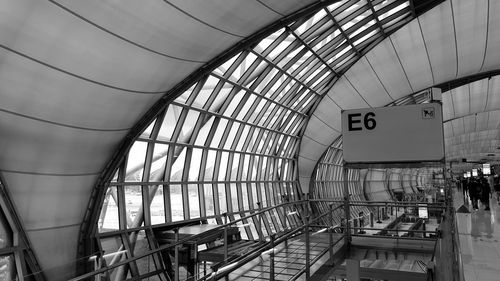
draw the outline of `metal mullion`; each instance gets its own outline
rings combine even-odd
[[[329,24],[332,26],[326,29],[327,30],[323,30],[321,34],[309,42],[307,43],[312,47],[314,47],[318,45],[322,43],[323,45],[324,46],[318,47],[318,50],[322,48],[329,43],[337,38],[340,35],[334,36],[335,32],[337,29],[331,27],[336,27],[335,26],[333,22]],[[322,42],[328,38],[330,36],[334,37],[330,39],[330,40],[323,43]],[[301,35],[300,35],[304,40],[308,40],[307,39],[303,34]],[[329,22],[330,20],[326,15],[325,18],[325,20],[326,18]]]
[[[237,81],[237,83],[244,85],[244,84],[248,83],[247,81],[252,75],[257,68],[263,61],[262,57],[256,56],[256,58],[252,63],[245,71]],[[252,53],[250,49],[247,49],[246,52],[247,58],[248,56],[248,54]]]
[[[280,127],[280,123],[284,123],[282,122],[285,117],[286,114],[289,113],[288,111],[284,110],[282,110],[275,119],[274,122],[269,124],[269,126],[272,130],[281,131],[282,127],[282,124]],[[281,133],[280,135],[282,135]]]
[[[362,57],[361,56],[360,52],[356,49],[353,43],[347,34],[346,31],[343,30],[340,23],[336,21],[336,20],[332,14],[327,10],[329,9],[324,8],[324,9],[334,24],[338,29],[341,33],[344,38],[348,43],[354,50],[358,57]]]
[[[406,14],[411,11],[410,10],[408,7],[405,7],[397,12],[381,20],[380,21],[382,25],[383,25],[399,17],[404,15],[405,14]],[[395,24],[397,24],[396,22]],[[410,17],[411,19],[411,16]]]
[[[289,34],[285,31],[287,30],[283,28],[284,32],[281,33],[266,49],[262,51],[262,56],[266,56],[266,57],[275,49],[287,38]],[[252,51],[255,51],[253,48]]]
[[[239,155],[239,162],[237,168],[236,181],[242,181],[243,179],[243,168],[245,161],[245,154],[238,153]],[[246,178],[245,180],[247,180]]]
[[[280,72],[290,77],[294,80],[299,83],[303,86],[307,88],[318,95],[321,95],[318,93],[316,93],[316,91],[298,79],[294,77],[286,71],[273,63],[266,58],[264,57],[262,57],[264,61],[268,62],[269,64]],[[261,56],[261,55],[257,53],[253,53],[257,55],[257,56]]]
[[[233,213],[233,202],[232,204],[233,197],[232,199],[231,185],[227,183],[224,184],[226,196],[226,203],[227,213]],[[234,220],[234,215],[231,214],[231,215],[227,217],[231,220]]]
[[[224,149],[226,143],[230,134],[233,124],[235,120],[233,119],[228,119],[228,121],[225,128],[220,141],[217,148]]]
[[[234,119],[236,119],[238,115],[239,115],[241,111],[245,106],[248,100],[253,93],[249,91],[245,91],[244,95],[243,96],[234,110],[230,117]],[[245,114],[246,116],[246,113]]]
[[[331,10],[332,15],[336,16],[337,15],[343,12],[349,8],[351,7],[358,2],[360,1],[358,0],[351,0],[347,2],[338,7],[332,11]]]
[[[243,199],[243,192],[242,183],[240,182],[238,182],[235,184],[237,193],[238,211],[240,212],[240,216],[243,217],[245,216],[245,207]]]
[[[253,134],[256,128],[257,127],[250,125],[246,125],[249,126],[248,134],[246,135],[246,139],[245,139],[243,144],[241,148],[241,151],[245,153],[246,156],[246,153],[249,149],[250,144],[252,140]]]
[[[318,31],[322,33],[324,33],[324,27],[329,23],[329,19],[325,16],[319,20],[302,33],[302,34],[299,35],[306,40],[307,38],[318,36],[317,33]],[[297,26],[295,25],[291,25],[290,28],[295,31],[303,24],[301,24]],[[327,29],[329,29],[328,26]]]
[[[303,44],[299,41],[295,39],[291,41],[291,42],[285,49],[281,51],[279,55],[272,59],[273,64],[277,65],[284,59],[296,50],[298,50]],[[287,32],[287,37],[294,38],[292,34],[291,35],[291,30],[290,28],[285,26],[286,34]],[[291,37],[289,36],[292,35]]]
[[[377,40],[371,38],[377,38],[377,37],[381,38],[385,38],[385,31],[381,33],[377,32],[370,37],[365,39],[364,41],[359,43],[357,47],[362,50],[364,45],[370,44],[375,41]],[[372,25],[356,35],[352,37],[352,41],[355,42],[378,28],[377,25]]]
[[[353,21],[364,13],[370,10],[368,4],[364,4],[364,5],[359,7],[353,12],[348,14],[345,18],[338,20],[339,26],[339,27]],[[366,0],[367,3],[370,0]],[[364,20],[363,18],[361,21]]]
[[[261,157],[260,155],[257,164],[256,172],[256,176],[255,178],[257,182],[262,181],[263,181],[262,174],[263,161],[266,156],[262,155]],[[261,197],[262,198],[261,196],[259,200],[261,201]]]
[[[322,59],[318,59],[319,55],[316,52],[317,56],[312,55],[305,58],[303,60],[297,67],[297,68],[293,70],[290,74],[291,76],[296,77],[300,81],[304,80],[304,84],[306,83],[304,77],[307,77],[306,73],[307,74],[311,68],[314,69],[319,69],[319,66],[317,68],[316,65],[324,65],[327,68],[331,70],[334,75],[337,75],[337,73],[327,66],[327,62]],[[311,50],[308,50],[308,52],[313,52],[312,48]],[[301,74],[300,73],[305,70],[304,74]],[[300,75],[300,78],[298,78],[299,76]]]
[[[378,15],[374,8],[374,7],[371,0],[366,0],[371,11],[376,21],[377,26],[378,25],[381,32],[383,36],[386,36],[385,31],[378,17]],[[412,1],[410,0],[410,5],[413,6],[413,3],[411,3]],[[415,18],[415,14],[413,9],[413,15]]]
[[[211,76],[215,77],[220,80],[219,81],[212,91],[212,92],[203,106],[203,109],[207,111],[208,111],[210,107],[213,103],[223,87],[226,83],[225,80],[221,80],[220,78],[213,75],[210,75]],[[205,79],[205,82],[208,81],[208,77],[209,75],[207,75]]]
[[[171,140],[173,140],[177,141],[181,133],[183,125],[189,111],[190,107],[189,108],[186,104],[186,107],[182,108],[182,110],[177,120],[176,125],[172,134]]]
[[[192,130],[191,135],[189,139],[188,144],[194,144],[199,134],[201,129],[208,121],[208,120],[211,116],[210,117],[207,113],[198,111],[199,115],[195,124]]]
[[[288,70],[298,63],[304,56],[309,50],[303,46],[303,48],[298,52],[286,63],[281,67],[281,69],[286,70],[288,74]],[[289,76],[294,77],[294,76],[291,72]]]
[[[121,236],[122,244],[125,248],[128,254],[129,258],[133,258],[134,254],[133,249],[136,246],[132,246],[130,242],[129,235],[136,235],[138,234],[124,232],[119,236]],[[132,277],[136,277],[140,276],[137,264],[135,260],[128,263],[127,264],[130,271]],[[124,276],[126,276],[127,271],[127,267],[125,267],[124,272]]]
[[[272,109],[271,111],[268,111],[269,108],[266,109],[267,116],[262,118],[261,121],[265,121],[262,124],[263,127],[268,128],[272,130],[270,124],[280,108],[279,106],[275,105]]]
[[[267,132],[267,130],[264,130],[260,129],[255,139],[256,140],[251,148],[251,153],[255,155],[258,154],[257,152],[259,145],[262,140],[262,138],[265,132]]]
[[[270,150],[269,149],[269,145],[271,140],[275,135],[276,133],[272,131],[270,131],[265,138],[263,143],[261,153],[264,154],[269,155],[267,154],[272,154]]]
[[[234,90],[234,88],[240,88],[240,90],[243,90],[251,93],[266,100],[267,101],[273,103],[277,105],[281,105],[280,104],[273,100],[263,95],[252,91],[248,88],[241,85],[239,85],[234,82],[227,80],[226,82],[234,85],[235,86],[231,92],[235,91]],[[230,102],[227,102],[227,105],[224,106],[224,110],[222,110],[222,112],[226,109]],[[219,79],[223,79],[224,78],[217,75],[216,76],[221,78]],[[234,93],[232,96],[233,99],[234,95]],[[292,110],[291,108],[290,110]],[[225,103],[226,105],[226,102]]]
[[[116,187],[117,191],[117,198],[118,202],[116,202],[118,207],[119,225],[119,229],[120,229],[124,230],[128,228],[127,219],[128,215],[126,211],[125,194],[124,186],[118,186]],[[128,161],[128,152],[124,158],[123,162],[119,168],[118,173],[117,182],[124,182],[126,177],[126,164]]]
[[[213,197],[212,199],[214,203],[214,213],[216,216],[217,225],[218,224],[222,224],[221,216],[221,212],[219,198],[218,184],[216,183],[212,183],[212,191]]]
[[[166,182],[163,187],[164,189],[163,195],[164,197],[164,204],[165,216],[166,222],[171,222],[172,220],[172,215],[173,213],[171,207],[172,207],[171,200],[171,193],[170,186],[169,181],[170,183],[171,170],[174,160],[175,145],[174,144],[170,144],[168,148],[164,173],[164,181]]]
[[[289,131],[291,131],[297,124],[301,118],[297,115],[290,114],[291,117],[290,118],[287,122],[288,130],[285,126],[284,132]]]
[[[218,113],[222,115],[227,109],[232,102],[237,93],[241,90],[246,90],[243,86],[239,85],[232,81],[228,80],[223,77],[213,73],[212,75],[220,79],[225,81],[227,83],[233,85],[232,89],[230,91],[227,96],[218,109]]]
[[[366,25],[371,21],[377,18],[376,15],[370,14],[370,15],[361,20],[345,30],[344,29],[344,33],[351,39],[349,40],[355,41],[349,35],[353,34]],[[376,30],[377,24],[375,24],[377,23],[373,24],[369,27],[366,28],[369,29],[370,27],[374,27]],[[360,33],[366,31],[364,30],[362,31],[358,32]],[[381,29],[381,33],[384,33],[383,29],[382,31]]]
[[[296,109],[293,106],[294,101],[301,97],[301,93],[302,93],[309,90],[298,83],[295,83],[291,88],[287,90],[279,100],[280,103],[287,107]]]
[[[212,147],[199,146],[195,145],[183,144],[178,143],[178,144],[167,141],[157,141],[157,143],[167,144],[172,146],[183,147],[188,147],[202,149],[207,149],[207,148],[214,151],[229,152],[234,152],[234,150]],[[299,139],[297,136],[284,134],[278,131],[274,131],[269,129],[263,131],[268,131],[273,132],[279,135],[283,135],[290,138]],[[261,155],[260,153],[243,151],[244,150],[239,150],[238,153],[252,155]],[[124,181],[122,182],[126,185],[138,185],[138,182],[128,181],[130,182]],[[109,185],[114,186],[125,185],[119,182],[113,182]],[[160,183],[164,183],[162,182],[154,181],[156,182],[147,182],[149,183],[153,183],[155,184]],[[284,157],[276,157],[279,158],[286,158]],[[272,154],[268,156],[272,157]]]
[[[230,151],[228,155],[228,159],[226,168],[226,172],[224,178],[226,182],[232,182],[232,177],[231,179],[233,165],[234,157],[234,151]]]
[[[229,79],[237,68],[241,65],[241,64],[246,58],[248,54],[248,51],[244,50],[243,49],[236,59],[232,64],[225,72],[223,76],[227,79]]]
[[[190,219],[191,217],[190,212],[189,201],[188,182],[192,156],[193,152],[193,148],[189,146],[186,146],[185,149],[186,153],[185,158],[182,175],[181,177],[183,184],[182,182],[181,187],[183,198],[183,202],[184,218],[186,219]]]
[[[330,66],[317,52],[298,35],[294,32],[291,29],[290,31],[294,37],[295,35],[296,40],[300,41],[313,55],[315,57],[320,61],[327,67],[336,75],[339,76],[339,74],[332,68]],[[327,10],[327,14],[329,14],[328,12]]]
[[[284,151],[283,155],[295,155],[297,151],[296,150],[294,151],[293,149],[298,143],[299,142],[293,139],[290,139],[290,140],[285,148],[284,146]]]
[[[195,87],[186,101],[186,105],[192,106],[192,105],[194,101],[197,97],[199,93],[203,88],[204,85],[208,79],[208,75],[206,75],[196,82],[197,83]],[[165,112],[166,112],[166,110],[162,110]]]

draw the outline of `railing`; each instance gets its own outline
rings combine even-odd
[[[291,239],[303,234],[305,235],[305,266],[289,280],[295,280],[304,275],[308,279],[311,273],[311,266],[320,260],[329,251],[331,259],[334,255],[333,248],[343,241],[348,242],[347,237],[360,236],[359,230],[383,230],[383,228],[367,227],[365,225],[353,226],[346,225],[361,217],[353,216],[342,225],[334,222],[339,218],[345,217],[344,212],[345,200],[316,199],[282,203],[276,206],[236,212],[235,215],[251,212],[250,214],[230,222],[227,221],[228,214],[223,214],[224,224],[212,229],[223,231],[224,259],[208,272],[198,273],[193,276],[189,276],[189,280],[215,280],[225,277],[238,268],[261,255],[269,255],[270,280],[274,280],[274,263],[275,248],[282,243],[287,243]],[[174,256],[175,276],[168,276],[163,268],[135,276],[130,280],[136,280],[156,275],[160,276],[160,280],[179,280],[179,248],[188,241],[202,236],[204,234],[197,234],[185,239],[176,239],[173,244],[163,245],[156,248],[134,256],[127,255],[127,259],[123,257],[123,252],[118,253],[116,258],[110,264],[102,265],[99,261],[99,257],[93,257],[92,261],[96,264],[97,270],[71,279],[71,281],[88,280],[92,278],[98,279],[102,275],[110,276],[113,270],[147,257],[159,258],[160,253],[173,250]],[[242,223],[249,221],[255,221],[260,243],[256,246],[246,255],[230,259],[228,251],[228,228],[233,227],[245,227],[250,223]],[[298,216],[303,225],[299,226],[286,225],[287,218],[285,218],[282,232],[276,231],[265,239],[262,231],[263,227],[262,218],[267,213],[281,209],[279,213],[288,216]],[[377,201],[373,202],[361,201],[350,201],[350,207],[362,206],[372,209],[383,207],[387,213],[389,208],[394,208],[397,214],[399,208],[423,206],[440,210],[444,209],[444,205],[437,203],[407,202],[391,202]],[[329,232],[329,247],[321,251],[316,258],[310,260],[310,236],[323,232]],[[312,202],[329,202],[329,210],[311,219],[309,213],[309,206]],[[437,236],[435,231],[413,229],[403,231],[411,233],[433,234]],[[130,230],[125,233],[136,233],[142,230],[151,230],[151,227],[142,227],[137,229]],[[408,237],[399,237],[396,239],[408,239],[417,240],[428,238]],[[103,233],[102,237],[114,237],[116,233]],[[337,235],[338,239],[334,239],[333,234],[336,230],[342,231]],[[363,215],[371,218],[372,225],[374,218],[373,213]],[[370,237],[385,238],[394,238],[394,237],[374,235]],[[380,220],[380,213],[377,218]],[[123,231],[118,233],[123,235]]]
[[[302,201],[288,202],[271,207],[263,208],[253,213],[227,223],[227,214],[222,215],[226,218],[225,223],[212,230],[223,230],[224,234],[224,260],[218,269],[206,275],[191,276],[189,279],[203,280],[216,280],[227,275],[242,265],[266,252],[272,256],[274,247],[300,234],[305,233],[309,234],[309,229],[311,225],[328,214],[323,214],[311,220],[308,213],[308,200],[300,200]],[[259,239],[262,243],[253,249],[251,253],[238,259],[234,259],[228,264],[228,249],[227,229],[245,221],[252,220],[257,217],[258,224],[257,229],[259,233]],[[200,238],[203,234],[198,234],[168,245],[162,245],[156,248],[134,256],[125,258],[120,261],[117,259],[109,265],[105,265],[92,272],[71,279],[71,281],[88,280],[104,275],[110,276],[112,271],[120,267],[129,265],[129,264],[144,258],[157,255],[164,251],[174,250],[175,256],[175,276],[172,277],[175,281],[179,280],[178,270],[179,252],[178,250],[181,245],[196,238]],[[284,215],[297,215],[302,218],[304,225],[294,229],[286,227],[286,218],[283,228],[286,231],[279,233],[274,233],[267,238],[269,239],[264,239],[262,232],[262,217],[267,212],[278,209],[283,208]],[[131,280],[144,278],[156,275],[163,275],[161,279],[167,280],[171,278],[165,274],[163,268],[140,275]],[[310,266],[316,262],[316,260],[306,263],[306,268],[301,271],[298,275],[306,274],[308,277],[310,270]],[[103,265],[99,262],[100,257],[94,256],[89,260],[99,266]],[[103,237],[112,237],[117,234],[104,233]],[[139,229],[130,230],[137,232],[143,229],[151,229],[142,227]],[[295,211],[287,212],[291,205]],[[121,252],[115,255],[119,257],[124,253]],[[332,247],[340,241],[332,242]],[[235,212],[234,214],[241,215],[243,212]],[[306,241],[306,253],[309,247]],[[331,211],[339,210],[340,206]],[[274,262],[270,267],[274,268]],[[307,242],[309,235],[306,235]],[[307,256],[306,261],[310,261]]]

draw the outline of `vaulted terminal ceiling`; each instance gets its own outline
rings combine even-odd
[[[221,65],[220,71],[226,71],[223,58],[230,59],[244,51],[253,54],[285,77],[278,82],[294,83],[306,89],[315,101],[307,107],[292,103],[290,109],[303,119],[304,128],[290,137],[299,139],[297,170],[302,188],[307,191],[312,171],[321,155],[340,134],[340,110],[349,108],[385,106],[395,100],[432,86],[477,74],[498,70],[500,61],[500,2],[489,0],[472,1],[462,0],[445,1],[431,10],[425,9],[443,1],[356,0],[332,1],[281,1],[277,0],[187,1],[46,1],[8,0],[0,8],[0,170],[29,239],[45,273],[50,280],[61,279],[74,275],[78,236],[93,188],[108,164],[113,162],[121,143],[132,144],[132,138],[153,119],[149,109],[161,102],[168,104],[190,87],[179,82],[194,83]],[[480,79],[451,90],[443,95],[447,155],[452,159],[479,157],[497,147],[500,102],[497,77]],[[258,45],[264,38],[283,41],[282,47],[273,46],[274,53],[264,51],[269,45]],[[220,79],[229,81],[232,87],[242,87],[235,77],[227,77],[215,71]],[[279,94],[263,97],[278,107],[283,96]],[[271,131],[257,120],[252,126]],[[243,89],[255,95],[257,90],[244,85]]]

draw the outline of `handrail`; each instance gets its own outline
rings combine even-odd
[[[119,267],[140,259],[154,254],[180,245],[186,243],[186,242],[195,238],[201,237],[204,234],[197,234],[187,238],[183,239],[176,242],[172,244],[159,246],[158,248],[139,254],[116,263],[112,265],[106,266],[92,272],[87,273],[68,280],[73,281],[83,280],[90,277],[94,276]],[[238,219],[226,224],[220,225],[212,230],[222,229],[226,227],[241,221],[246,220],[252,217],[257,216],[271,210],[276,209],[283,206],[292,205],[302,204],[308,202],[307,200],[297,200],[299,201],[288,202],[282,203],[276,206],[268,207],[248,216]]]

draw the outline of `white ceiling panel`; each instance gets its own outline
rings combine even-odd
[[[314,2],[315,1],[307,0],[289,0],[285,1],[279,0],[262,0],[258,1],[264,4],[270,8],[282,14],[288,14],[297,10],[298,8]]]
[[[458,76],[467,76],[478,72],[482,66],[484,57],[484,53],[486,49],[488,10],[488,0],[478,0],[472,1],[462,0],[460,1],[454,1],[452,6],[454,15],[456,38],[458,54]]]
[[[40,230],[27,232],[27,234],[36,253],[41,253],[38,261],[41,265],[48,280],[68,280],[74,277],[75,267],[76,267],[75,258],[77,255],[77,249],[74,245],[76,239],[79,235],[80,225],[75,225],[75,226],[53,229]],[[47,243],[47,241],[52,241],[57,242],[57,246],[55,248],[53,243]]]
[[[5,172],[1,173],[9,185],[17,187],[10,191],[12,198],[17,202],[22,203],[17,205],[17,210],[19,214],[23,219],[24,226],[26,230],[33,230],[52,227],[59,227],[71,225],[80,224],[86,206],[88,202],[81,199],[87,197],[92,185],[96,182],[98,175],[75,176],[66,176],[27,174]],[[59,188],[59,186],[65,186],[64,193]],[[65,212],[60,212],[60,208],[64,208]],[[24,196],[29,193],[33,196]]]
[[[366,54],[366,58],[370,63],[384,87],[393,99],[397,99],[405,96],[413,92],[396,53],[392,45],[390,40],[384,40]]]
[[[452,90],[451,91],[451,96],[453,100],[453,105],[454,109],[455,117],[459,117],[467,115],[470,113],[470,102],[469,85],[467,84],[462,86],[461,86]]]
[[[450,136],[454,136],[455,135],[453,129],[451,120],[450,122],[443,123],[444,134],[445,138]]]
[[[112,1],[89,0],[83,1],[59,0],[60,9],[66,9],[68,13],[74,13],[84,18],[100,28],[104,29],[110,35],[123,38],[124,41],[130,41],[130,44],[136,44],[143,48],[148,49],[163,56],[170,56],[181,60],[206,61],[218,54],[220,48],[226,48],[238,41],[239,37],[223,32],[196,20],[162,1],[136,1],[132,0]],[[55,5],[51,3],[47,5]]]
[[[329,95],[331,99],[335,101],[343,110],[359,108],[364,108],[371,107],[367,103],[353,87],[345,77],[341,77],[333,87],[328,91],[327,95]]]
[[[433,75],[436,83],[441,83],[455,78],[457,73],[457,66],[455,36],[451,6],[450,2],[446,1],[430,11],[422,15],[419,19],[420,24],[431,63]]]
[[[453,131],[454,135],[464,134],[465,132],[464,127],[464,123],[462,118],[458,118],[460,119],[455,119],[451,121],[453,127]]]
[[[486,109],[484,110],[491,110],[500,109],[500,76],[495,76],[489,79],[488,92]]]
[[[489,11],[488,15],[489,23],[486,51],[483,68],[482,70],[485,71],[494,70],[500,68],[500,52],[497,51],[500,50],[500,29],[495,27],[500,26],[500,1],[489,1]]]
[[[447,91],[447,92],[442,93],[443,115],[443,120],[445,121],[451,119],[455,117],[453,105],[451,95],[451,91]]]
[[[99,173],[121,139],[125,136],[126,132],[113,132],[89,131],[59,126],[6,113],[0,111],[0,127],[3,133],[0,139],[0,147],[3,151],[0,155],[0,169],[25,172],[56,174],[76,174]]]
[[[490,79],[483,79],[476,81],[469,84],[470,98],[470,111],[471,113],[478,112],[485,110],[487,100],[488,90],[488,80]]]
[[[311,138],[307,136],[301,139],[300,154],[303,157],[311,160],[314,161],[319,158],[328,147],[328,145],[326,145],[322,144]]]
[[[28,1],[30,5],[25,5],[24,1],[12,1],[8,4],[16,11],[4,12],[8,15],[7,23],[3,24],[0,30],[0,37],[6,47],[29,57],[80,77],[108,85],[133,91],[157,92],[166,90],[165,86],[179,81],[196,68],[197,64],[184,62],[161,56],[137,47],[99,30],[47,1]],[[18,16],[25,13],[25,18]],[[26,11],[19,11],[19,9],[26,9]],[[33,9],[37,12],[29,13]],[[168,71],[175,68],[174,72]]]
[[[489,114],[488,112],[480,112],[475,115],[476,126],[476,130],[485,130],[488,128],[488,124]]]
[[[432,71],[429,64],[429,58],[426,52],[426,47],[423,40],[421,31],[417,20],[413,20],[391,36],[395,48],[410,82],[412,86],[413,92],[417,92],[434,84],[433,82]]]
[[[195,1],[173,0],[166,1],[172,4],[193,17],[219,29],[245,37],[250,36],[254,29],[259,29],[265,26],[268,22],[272,22],[280,18],[279,14],[273,11],[258,1],[238,0],[213,0]],[[250,30],[248,26],[254,26]]]
[[[73,126],[105,130],[110,129],[128,129],[134,121],[138,119],[161,95],[155,95],[132,93],[105,87],[86,81],[46,67],[40,64],[0,49],[0,55],[3,59],[0,69],[0,83],[3,87],[0,93],[0,110],[6,110],[18,114],[62,124]]]
[[[341,132],[341,110],[333,101],[327,94],[322,101],[315,110],[313,115],[324,122],[328,123],[329,126],[339,132]]]
[[[331,141],[340,135],[339,131],[334,130],[333,128],[329,126],[328,122],[318,119],[316,116],[312,115],[309,122],[310,126],[309,125],[304,135],[304,136],[325,146],[331,146]]]
[[[474,115],[469,115],[462,117],[464,126],[464,131],[467,132],[476,131],[476,116]]]
[[[388,104],[393,101],[393,100],[388,93],[381,83],[375,72],[372,69],[367,59],[363,57],[346,72],[345,75],[360,94],[372,107],[379,107],[384,106]]]
[[[500,110],[494,110],[496,111],[491,111],[489,112],[488,121],[488,128],[493,129],[498,128],[500,125]]]

